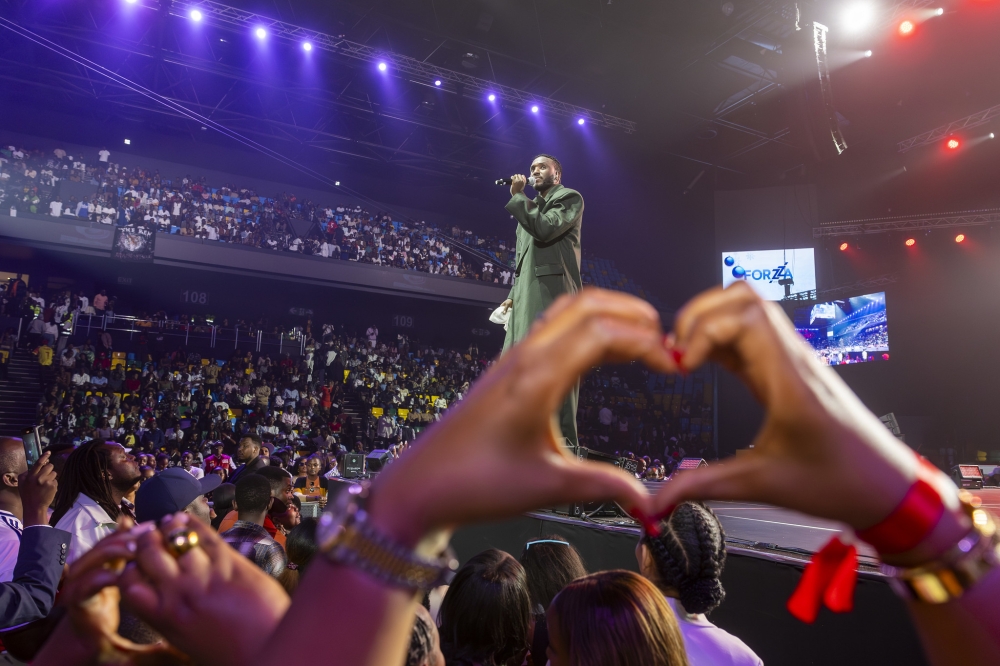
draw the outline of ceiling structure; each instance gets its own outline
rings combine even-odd
[[[934,30],[950,39],[945,15],[939,27],[928,22],[908,45],[893,43],[894,22],[930,0],[883,1],[876,32],[854,39],[840,28],[838,2],[770,0],[688,2],[637,0],[264,0],[240,3],[240,10],[385,54],[464,76],[585,109],[630,123],[628,133],[595,125],[586,130],[624,152],[669,158],[680,183],[696,182],[708,170],[752,183],[765,173],[771,182],[804,174],[816,160],[801,127],[803,110],[795,92],[804,73],[802,51],[791,48],[802,27],[817,21],[830,26],[830,57],[836,117],[849,147],[884,144],[895,158],[895,143],[1000,101],[1000,85],[972,65],[961,78],[950,73],[970,54],[930,43]],[[92,0],[78,4],[5,0],[0,16],[43,40],[49,39],[81,57],[76,62],[21,33],[0,29],[0,82],[30,104],[68,109],[113,123],[117,119],[142,120],[200,141],[212,141],[190,110],[299,161],[321,154],[342,162],[487,183],[498,168],[534,145],[542,132],[571,136],[580,130],[568,114],[534,117],[527,105],[505,99],[495,105],[449,81],[442,88],[409,70],[378,75],[371,62],[334,49],[309,54],[310,67],[303,67],[303,52],[292,43],[259,45],[245,30],[229,25],[194,25],[180,11],[197,3],[166,0]],[[931,105],[920,104],[937,79],[947,76],[952,87],[970,87],[964,80],[980,77],[976,91]],[[81,59],[114,72],[115,82]],[[865,47],[877,51],[872,59],[857,56]],[[924,68],[904,71],[907,58]],[[153,99],[145,90],[174,103]]]

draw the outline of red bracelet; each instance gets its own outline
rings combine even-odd
[[[813,556],[787,605],[788,610],[797,618],[806,623],[814,623],[822,603],[835,612],[847,612],[853,609],[853,594],[856,581],[857,553],[856,547],[835,537]],[[939,471],[925,459],[921,458],[917,480],[913,483],[900,503],[885,519],[868,529],[856,531],[857,537],[869,543],[882,555],[903,553],[914,548],[926,538],[938,523],[945,511],[943,499],[927,478]]]

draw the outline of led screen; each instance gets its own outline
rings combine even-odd
[[[816,351],[817,355],[828,365],[840,365],[889,360],[889,349],[885,292],[871,294],[798,308],[794,312],[793,319],[796,329]]]
[[[792,294],[816,289],[814,254],[813,248],[755,251],[722,252],[722,285],[726,287],[739,280],[744,280],[754,288],[766,300],[781,300],[787,293]]]

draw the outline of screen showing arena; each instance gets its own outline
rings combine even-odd
[[[796,309],[793,318],[796,329],[811,345],[822,360],[829,365],[840,365],[889,360],[889,349],[885,292],[880,292],[846,299],[823,303]]]

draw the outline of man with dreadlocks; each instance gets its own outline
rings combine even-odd
[[[96,439],[85,443],[70,454],[61,473],[51,519],[57,528],[72,534],[68,557],[69,564],[91,549],[98,541],[114,532],[117,519],[122,515],[131,515],[131,508],[124,508],[123,498],[137,488],[142,477],[136,459],[117,443]]]

